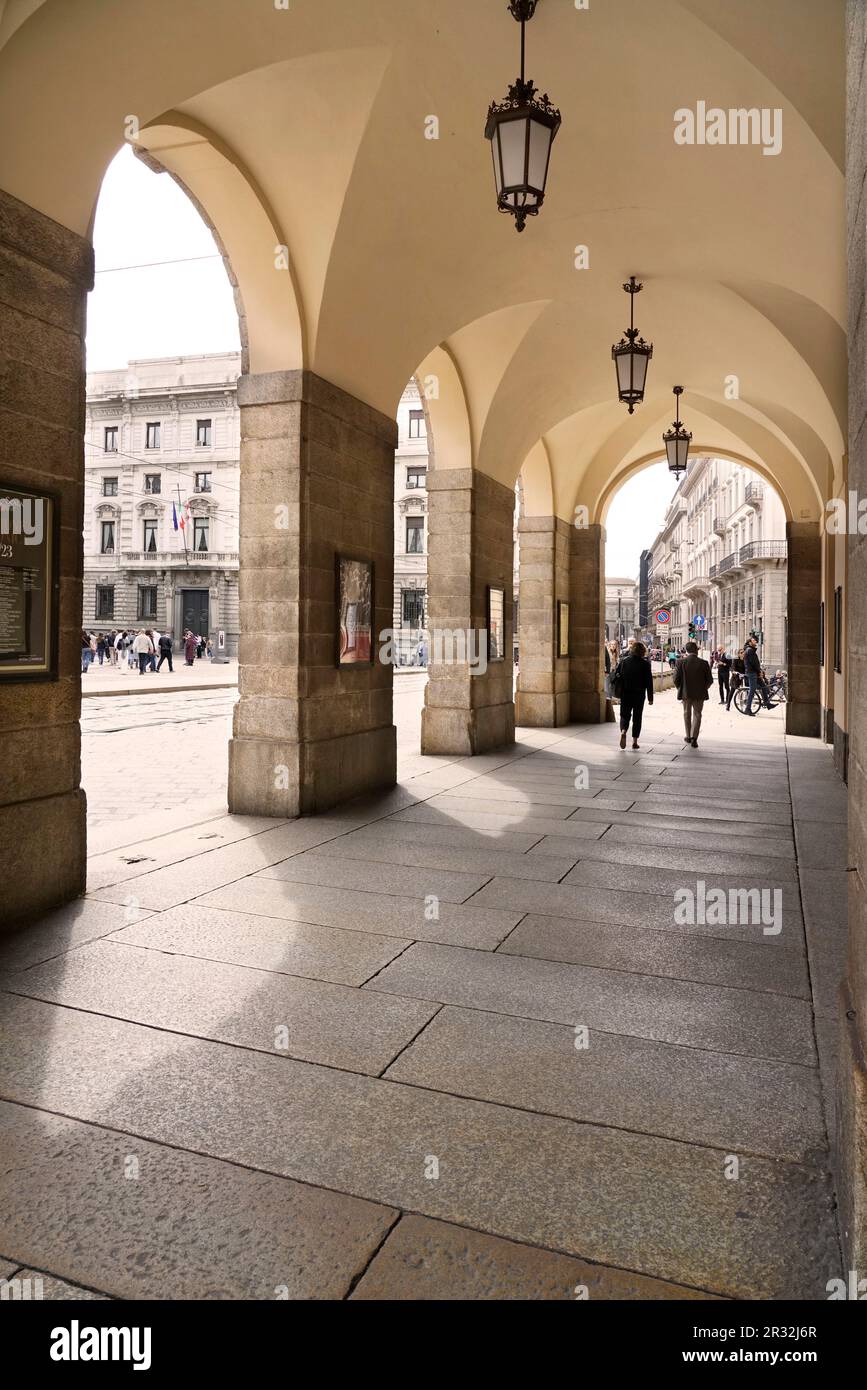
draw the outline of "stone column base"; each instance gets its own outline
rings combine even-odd
[[[3,846],[3,912],[0,921],[0,932],[19,925],[83,894],[86,886],[86,798],[83,790],[77,789],[63,794],[0,807],[0,842]]]
[[[858,1270],[860,1278],[867,1274],[867,1066],[860,1043],[848,986],[844,985],[841,991],[840,1026],[840,1052],[837,1073],[837,1099],[836,1172],[841,1230],[846,1268]]]
[[[514,743],[516,717],[513,703],[472,709],[460,708],[425,707],[422,712],[422,748],[426,754],[448,754],[454,756],[472,756]]]
[[[821,724],[821,714],[819,706],[815,702],[791,701],[786,704],[785,711],[785,727],[787,735],[820,738],[822,733]]]
[[[521,691],[519,688],[515,697],[515,722],[518,727],[549,728],[557,727],[569,723],[569,690],[556,694],[547,694]]]
[[[258,738],[234,737],[229,744],[229,813],[291,818],[324,812],[343,801],[364,793],[392,787],[396,781],[396,728],[392,726],[305,743]]]

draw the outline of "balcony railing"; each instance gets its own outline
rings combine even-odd
[[[721,537],[725,534],[728,523],[728,518],[720,515],[715,517],[713,521],[713,529],[716,534]]]
[[[708,577],[712,581],[718,576],[719,566],[716,562],[710,568]]]
[[[709,581],[709,575],[703,572],[683,580],[682,591],[685,595],[694,592],[704,592],[708,589]]]
[[[176,566],[188,563],[221,564],[238,564],[239,552],[224,552],[196,551],[189,549],[185,554],[183,550],[167,552],[161,551],[138,552],[134,551],[123,551],[119,557],[122,564],[152,564],[162,566]]]
[[[741,548],[740,553],[742,563],[755,563],[765,560],[772,560],[787,559],[788,549],[786,540],[763,540],[752,542]]]
[[[727,572],[740,570],[741,566],[739,551],[735,551],[724,557],[719,563],[718,570],[718,574],[721,575]]]
[[[759,483],[751,482],[746,485],[744,495],[744,502],[748,505],[754,507],[760,506],[763,500],[764,494],[764,483]]]

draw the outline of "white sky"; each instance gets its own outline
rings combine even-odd
[[[168,175],[155,175],[124,146],[110,165],[104,180],[95,220],[96,286],[88,302],[87,367],[89,371],[124,367],[130,359],[238,350],[240,345],[233,295],[213,238],[190,202]],[[610,507],[607,526],[606,574],[638,579],[640,555],[659,531],[675,485],[664,464],[656,464],[636,475],[617,493]],[[146,269],[116,269],[146,265]],[[169,261],[187,263],[151,265]]]
[[[130,359],[239,350],[240,343],[232,291],[212,236],[191,203],[168,174],[156,175],[135,158],[130,147],[124,147],[110,165],[103,183],[95,221],[96,284],[88,302],[87,367],[89,371],[124,367]],[[211,257],[206,260],[134,270],[112,269],[190,257]]]

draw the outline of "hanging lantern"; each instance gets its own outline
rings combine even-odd
[[[498,210],[514,216],[517,232],[523,231],[527,216],[537,216],[544,200],[551,146],[561,123],[560,112],[553,107],[546,93],[540,96],[533,82],[525,78],[525,25],[535,12],[537,0],[511,0],[509,11],[521,25],[521,74],[501,102],[491,102],[484,135],[491,142]]]
[[[669,471],[679,480],[681,474],[686,472],[688,459],[689,445],[692,439],[692,434],[686,430],[680,420],[679,413],[679,399],[684,387],[677,385],[673,388],[677,403],[677,417],[671,428],[663,434],[663,441],[665,446]]]
[[[636,281],[635,276],[631,276],[629,282],[623,285],[623,289],[630,297],[630,326],[619,343],[614,345],[611,350],[616,370],[619,400],[627,405],[630,415],[634,412],[635,405],[642,403],[644,397],[648,365],[653,353],[653,345],[642,338],[634,326],[634,297],[644,286]]]

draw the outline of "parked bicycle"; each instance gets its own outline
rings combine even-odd
[[[776,708],[787,702],[787,681],[785,672],[778,672],[775,676],[766,682],[766,689],[771,708]],[[749,686],[745,683],[736,691],[732,702],[739,713],[746,715],[749,697]],[[761,694],[761,687],[755,691],[753,702],[753,715],[765,711],[767,707]]]

